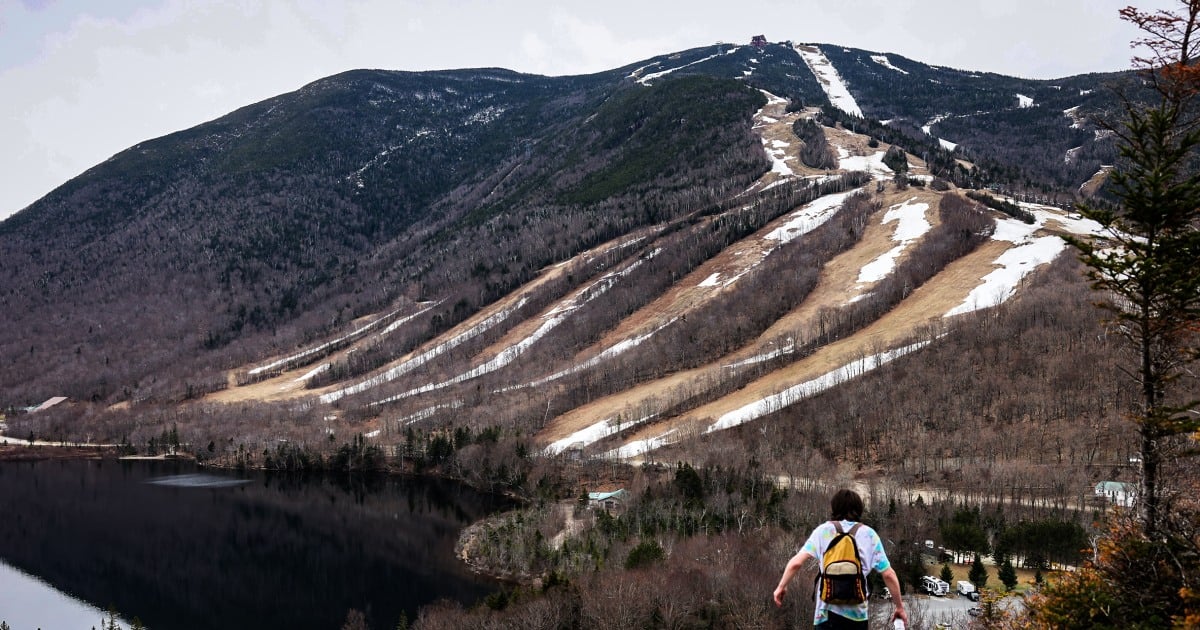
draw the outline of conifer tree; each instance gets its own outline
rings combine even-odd
[[[1010,558],[1005,558],[998,571],[998,577],[1007,590],[1012,590],[1018,585],[1018,578]]]
[[[1200,173],[1194,167],[1200,140],[1200,123],[1193,100],[1200,86],[1200,71],[1193,62],[1199,51],[1200,1],[1186,0],[1181,16],[1167,12],[1144,13],[1132,7],[1121,10],[1121,15],[1149,36],[1133,43],[1149,51],[1150,57],[1134,59],[1153,95],[1148,103],[1137,95],[1123,95],[1123,121],[1105,124],[1117,137],[1121,160],[1108,179],[1117,207],[1094,204],[1080,205],[1081,214],[1100,223],[1107,232],[1105,241],[1069,239],[1080,253],[1094,287],[1105,296],[1102,304],[1135,355],[1128,370],[1142,391],[1135,420],[1140,438],[1141,478],[1137,501],[1143,532],[1152,537],[1161,524],[1159,470],[1169,439],[1197,430],[1196,417],[1189,413],[1197,404],[1171,395],[1171,387],[1196,357],[1196,323],[1200,318],[1200,218]]]
[[[968,575],[969,581],[975,586],[977,590],[982,591],[986,586],[988,575],[979,554],[975,554],[971,569]]]

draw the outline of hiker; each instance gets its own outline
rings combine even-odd
[[[853,490],[841,489],[831,499],[831,521],[822,524],[813,531],[798,553],[789,560],[774,594],[776,606],[781,606],[790,581],[810,558],[817,558],[820,564],[814,618],[814,626],[823,630],[834,630],[842,628],[868,629],[868,608],[865,576],[872,570],[878,571],[892,595],[893,611],[890,623],[900,620],[907,626],[908,618],[900,593],[899,580],[886,555],[880,537],[871,527],[858,523],[865,508],[862,500]],[[840,565],[853,567],[854,571],[838,570],[831,563],[831,557],[847,549],[854,551],[856,546],[857,559],[852,552],[841,558]],[[848,534],[843,540],[836,540],[842,532]]]

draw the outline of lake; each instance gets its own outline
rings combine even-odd
[[[463,526],[508,506],[504,500],[448,481],[419,478],[273,475],[202,470],[187,462],[127,461],[0,462],[0,593],[28,588],[41,594],[21,597],[15,610],[0,610],[0,616],[17,630],[63,628],[61,615],[78,606],[84,615],[112,607],[124,620],[138,619],[153,630],[229,627],[339,629],[351,609],[364,612],[372,628],[394,628],[402,614],[413,620],[420,606],[444,598],[470,605],[499,587],[497,583],[471,574],[453,555],[454,542]],[[82,630],[99,626],[99,616],[78,626]],[[15,604],[0,597],[6,608]]]

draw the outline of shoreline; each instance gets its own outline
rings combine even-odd
[[[65,445],[35,444],[31,445],[22,440],[19,444],[5,443],[4,439],[0,437],[0,462],[84,459],[88,460],[119,459],[118,449],[114,446],[108,445],[87,445],[71,444]]]
[[[514,504],[508,509],[465,525],[459,533],[454,552],[455,558],[473,573],[503,583],[523,585],[536,585],[544,576],[516,574],[489,566],[478,557],[475,551],[479,531],[515,510],[527,505],[529,500],[511,491],[476,485],[460,477],[429,471],[417,472],[387,465],[381,470],[370,473],[393,477],[421,477],[446,480],[462,484],[477,491],[501,497]],[[139,455],[121,455],[117,445],[91,445],[36,442],[30,445],[29,441],[0,437],[0,463],[11,462],[59,461],[74,460],[166,461],[193,460],[201,468],[233,470],[237,467],[214,462],[201,462],[185,454]],[[257,465],[246,469],[269,472],[273,470]],[[308,471],[326,474],[333,471]]]

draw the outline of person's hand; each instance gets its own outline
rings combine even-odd
[[[890,622],[890,623],[894,624],[895,620],[900,618],[904,623],[904,627],[907,628],[909,621],[906,611],[901,604],[894,607]]]
[[[777,607],[782,607],[783,599],[787,592],[787,587],[785,584],[781,584],[775,589],[774,594],[774,601]]]

